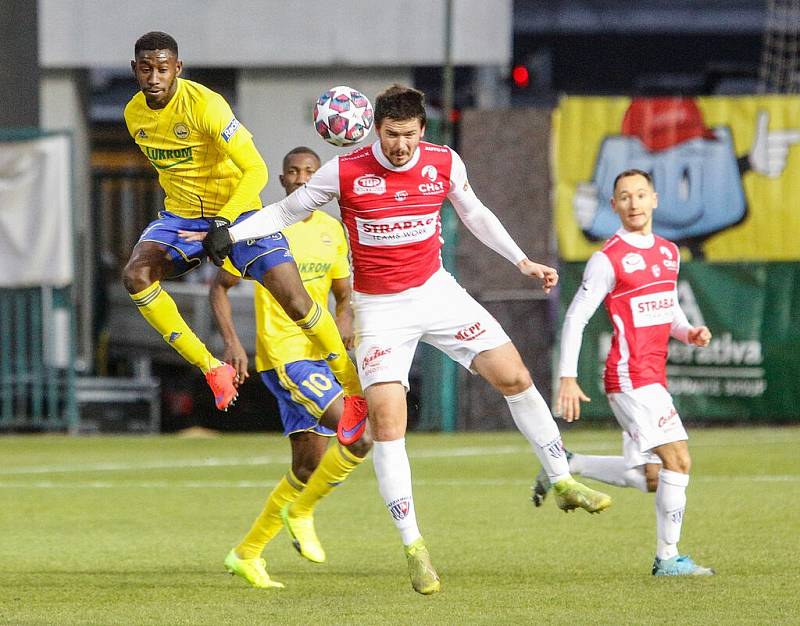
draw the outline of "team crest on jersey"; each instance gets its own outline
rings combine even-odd
[[[422,176],[432,182],[435,182],[438,176],[438,171],[436,167],[432,165],[427,165],[423,167],[421,172]]]
[[[652,273],[656,278],[660,277],[661,273],[661,269],[660,266],[656,265],[652,265],[651,268]]]
[[[400,190],[395,193],[394,197],[396,201],[401,202],[407,199],[409,193],[405,190]]]
[[[357,195],[373,194],[378,195],[383,195],[386,191],[386,184],[385,179],[374,174],[366,174],[355,179],[353,185],[353,192]]]
[[[631,252],[622,257],[622,267],[626,273],[632,273],[638,270],[646,270],[646,264],[644,259],[641,254]]]
[[[328,246],[332,245],[333,241],[332,237],[326,232],[322,232],[320,236],[320,240],[322,244]]]
[[[190,133],[190,131],[187,125],[181,122],[179,122],[174,126],[173,131],[176,137],[183,140],[187,139]]]
[[[136,134],[136,137],[142,139],[146,139],[147,137],[147,135],[144,129],[140,128]]]

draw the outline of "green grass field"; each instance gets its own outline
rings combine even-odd
[[[800,623],[800,509],[800,428],[696,429],[690,433],[694,467],[681,548],[700,563],[715,566],[718,576],[698,579],[656,579],[649,574],[654,550],[653,494],[608,487],[615,504],[602,515],[564,514],[549,500],[538,510],[529,501],[529,486],[539,465],[518,433],[408,436],[419,522],[443,582],[443,593],[425,598],[410,590],[400,541],[379,497],[370,461],[317,508],[317,529],[329,556],[326,564],[312,564],[299,558],[283,532],[265,550],[270,575],[286,584],[285,590],[257,590],[224,573],[221,560],[247,529],[288,462],[288,444],[278,435],[228,435],[210,439],[34,436],[0,437],[0,624],[779,624]],[[564,436],[568,447],[587,453],[618,454],[621,445],[618,431],[575,428]]]

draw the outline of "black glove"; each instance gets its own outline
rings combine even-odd
[[[217,266],[221,267],[225,258],[230,254],[232,247],[232,242],[229,231],[230,221],[224,218],[217,217],[212,220],[206,237],[203,241],[203,247],[211,260]]]

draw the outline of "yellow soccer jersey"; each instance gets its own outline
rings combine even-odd
[[[312,299],[324,307],[328,308],[328,297],[333,279],[347,278],[350,274],[347,243],[341,222],[321,211],[315,211],[310,218],[292,225],[282,231],[287,238],[304,284]],[[258,372],[272,369],[277,365],[308,359],[317,360],[323,357],[265,288],[256,286],[255,297],[256,331],[256,365]]]
[[[162,109],[155,110],[148,107],[143,92],[138,92],[125,107],[124,116],[128,130],[141,150],[158,172],[160,183],[166,194],[165,209],[183,218],[214,217],[229,199],[242,176],[241,171],[227,155],[238,147],[252,139],[252,135],[235,117],[230,107],[222,96],[198,83],[178,78],[178,87],[170,102]],[[242,208],[241,212],[262,207],[257,193]]]

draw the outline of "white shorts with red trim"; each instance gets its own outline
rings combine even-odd
[[[689,439],[669,392],[660,384],[651,384],[633,390],[607,394],[609,403],[619,424],[630,436],[639,452],[644,453],[664,444]]]
[[[355,317],[356,355],[359,375],[364,388],[376,383],[397,381],[409,388],[408,376],[417,345],[421,341],[429,343],[469,370],[476,355],[510,342],[509,338],[495,318],[460,286],[452,275],[442,268],[422,285],[394,294],[377,295],[354,292],[352,301]]]
[[[650,451],[642,452],[639,449],[638,444],[630,435],[627,431],[622,431],[623,445],[623,456],[626,468],[633,468],[642,466],[648,464],[662,464],[661,460],[657,455]]]

